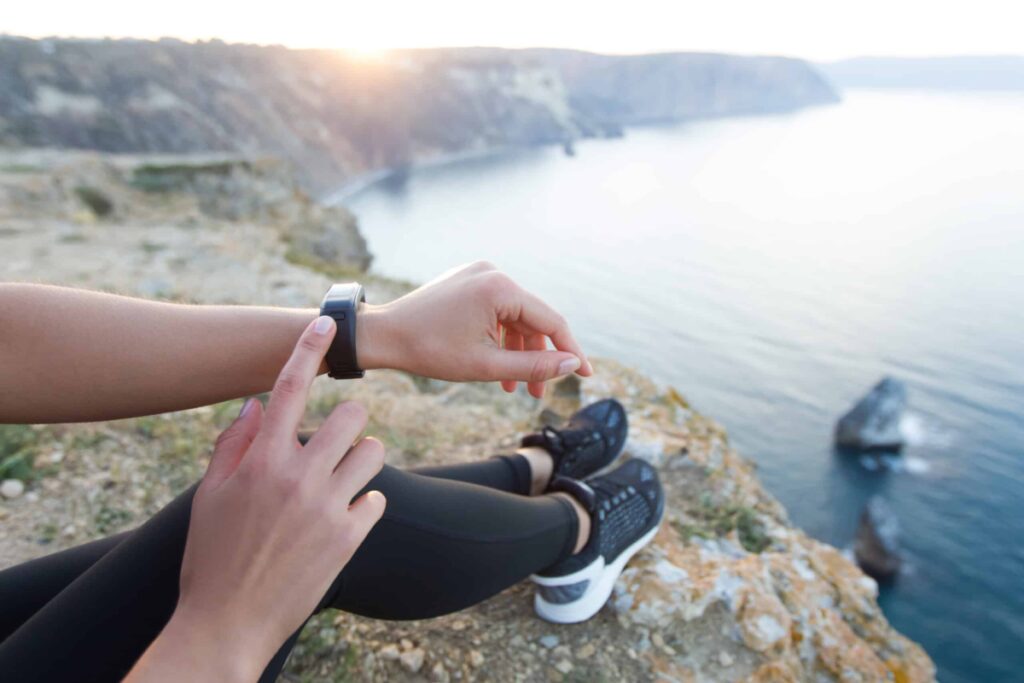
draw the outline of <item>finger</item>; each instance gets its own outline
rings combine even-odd
[[[529,351],[542,351],[547,348],[546,339],[542,334],[533,334],[526,337],[524,348]],[[545,389],[545,382],[528,382],[528,392],[537,399],[543,398]]]
[[[517,331],[511,328],[505,327],[505,349],[511,351],[521,351],[524,347],[524,342],[523,335]],[[513,380],[501,380],[501,386],[506,392],[511,393],[515,391],[517,387],[517,382]]]
[[[322,315],[309,324],[300,337],[289,359],[281,370],[271,394],[265,417],[265,431],[268,437],[281,442],[294,443],[298,426],[304,413],[310,387],[318,372],[322,360],[336,332],[336,324],[332,318]]]
[[[579,369],[580,362],[578,357],[568,352],[547,350],[541,351],[521,351],[515,352],[494,348],[484,351],[486,355],[482,364],[486,380],[517,380],[531,382],[542,382],[571,373]]]
[[[580,375],[587,376],[592,375],[592,368],[580,346],[574,337],[565,319],[552,308],[538,297],[526,291],[521,291],[521,304],[518,321],[532,330],[550,337],[556,349],[572,353],[582,362],[578,371]]]
[[[229,427],[218,438],[203,482],[210,486],[216,486],[231,476],[245,455],[259,431],[263,417],[262,405],[257,399],[251,398],[244,403],[239,415]]]
[[[381,471],[384,461],[385,449],[382,443],[374,438],[368,437],[361,440],[346,453],[336,468],[331,478],[335,489],[335,495],[342,504],[348,505],[356,494],[368,485],[373,478]]]
[[[317,431],[309,440],[304,450],[307,456],[322,464],[323,469],[329,473],[333,471],[366,427],[368,418],[366,409],[358,403],[351,401],[345,401],[334,408]]]
[[[380,491],[372,490],[361,496],[349,506],[345,519],[348,524],[348,532],[342,540],[346,544],[345,563],[362,543],[373,527],[381,518],[385,511],[387,502],[385,497]]]

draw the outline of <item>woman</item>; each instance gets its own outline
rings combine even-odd
[[[139,528],[0,571],[0,671],[7,680],[266,681],[276,678],[305,619],[328,606],[381,619],[413,619],[440,615],[470,606],[531,575],[539,587],[535,605],[541,616],[557,622],[582,621],[600,610],[625,562],[654,535],[664,503],[655,471],[641,461],[630,461],[606,475],[594,476],[619,454],[626,436],[625,414],[615,401],[602,401],[577,413],[565,428],[527,436],[517,453],[468,464],[403,471],[383,465],[384,449],[373,437],[359,438],[368,417],[357,403],[340,403],[306,444],[296,438],[309,388],[339,332],[335,319],[307,310],[163,304],[52,287],[0,284],[0,422],[67,422],[122,418],[189,408],[272,390],[267,406],[252,398],[217,442],[205,477]],[[387,305],[358,307],[353,356],[361,369],[394,368],[449,381],[500,381],[508,392],[521,380],[539,398],[546,381],[573,372],[589,377],[593,370],[561,315],[484,262],[457,269]]]

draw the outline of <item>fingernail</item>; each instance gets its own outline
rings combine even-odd
[[[315,322],[314,329],[315,333],[322,335],[326,334],[335,326],[335,321],[330,316],[319,316]]]
[[[574,358],[567,359],[561,362],[558,367],[558,375],[565,375],[573,372],[580,367],[580,362],[579,358],[573,357]]]
[[[254,399],[250,398],[244,402],[239,414],[239,418],[246,416],[250,411],[254,403]]]

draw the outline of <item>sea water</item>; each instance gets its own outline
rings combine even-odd
[[[466,260],[489,259],[565,313],[588,353],[616,357],[679,389],[702,411],[723,423],[742,452],[758,462],[763,483],[786,505],[794,522],[812,535],[841,547],[850,545],[862,507],[872,494],[884,495],[900,518],[907,561],[905,571],[879,598],[892,624],[927,648],[945,682],[1020,680],[1024,658],[1024,94],[850,91],[841,104],[783,115],[699,121],[629,130],[625,139],[584,141],[572,159],[556,148],[512,152],[414,172],[401,183],[379,183],[349,198],[382,273],[422,281]],[[911,407],[903,425],[909,444],[900,457],[847,456],[832,451],[831,432],[835,419],[886,373],[907,382]]]

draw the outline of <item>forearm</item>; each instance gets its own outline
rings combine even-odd
[[[259,393],[269,389],[296,339],[317,313],[316,309],[176,305],[39,285],[0,284],[0,422],[59,422],[110,419],[177,410]],[[364,369],[393,368],[447,381],[501,381],[506,391],[515,391],[516,381],[525,381],[532,396],[542,397],[545,382],[572,372],[588,377],[593,371],[564,317],[484,261],[453,270],[405,296],[382,306],[364,306],[359,310],[355,344],[358,364]]]
[[[317,310],[262,307],[178,305],[57,287],[0,283],[0,387],[0,422],[30,423],[84,421],[120,418],[196,407],[269,390],[302,330],[317,314]],[[367,367],[372,367],[372,354],[360,354]]]

